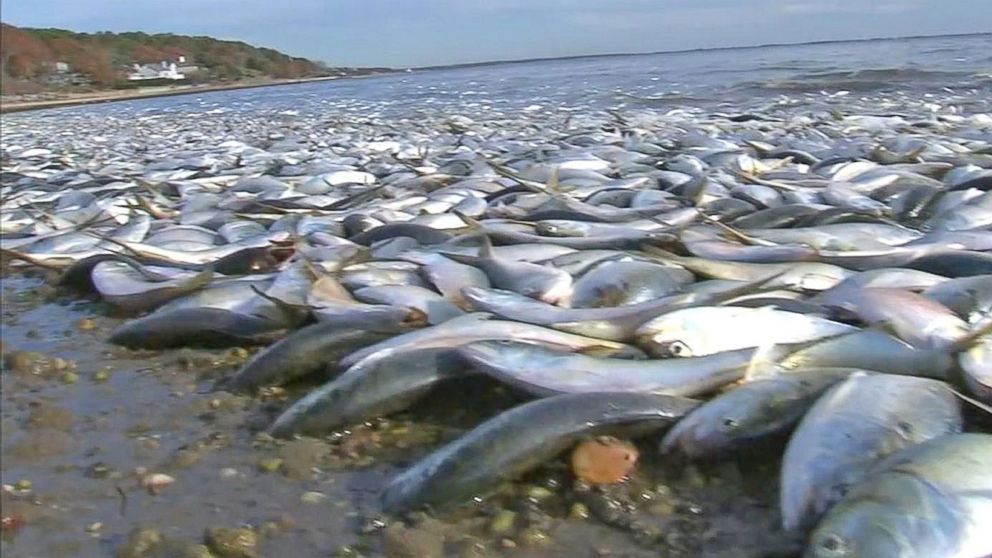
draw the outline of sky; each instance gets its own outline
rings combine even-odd
[[[28,27],[54,27],[82,31],[139,31],[202,35],[242,41],[325,62],[333,66],[386,66],[400,68],[470,62],[592,54],[670,50],[843,39],[980,32],[992,32],[992,0],[5,0],[1,0],[0,19],[7,23]]]

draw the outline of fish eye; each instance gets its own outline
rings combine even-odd
[[[828,534],[819,541],[818,547],[824,551],[833,554],[839,554],[845,552],[846,548],[846,543],[843,538],[835,534]]]
[[[690,348],[684,343],[680,341],[674,341],[667,346],[667,352],[672,355],[678,357],[682,357],[691,356],[692,352]]]

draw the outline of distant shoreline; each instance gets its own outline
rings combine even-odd
[[[149,88],[144,91],[138,90],[110,90],[87,93],[68,93],[65,98],[58,99],[4,103],[0,103],[0,114],[4,114],[47,109],[155,98],[196,94],[213,92],[289,85],[361,78],[391,74],[395,72],[380,72],[367,74],[344,76],[330,76],[296,79],[278,79],[261,82],[241,82],[213,85],[191,86],[168,86]]]

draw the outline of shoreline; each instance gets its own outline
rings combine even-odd
[[[0,103],[0,114],[6,114],[56,108],[136,100],[214,92],[267,87],[361,78],[389,74],[394,72],[378,72],[369,74],[345,76],[330,76],[296,79],[275,80],[257,83],[246,82],[217,85],[193,86],[166,86],[152,90],[139,91],[141,90],[105,91],[73,94],[69,97],[60,99],[6,103]]]

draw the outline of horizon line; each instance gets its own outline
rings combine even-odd
[[[920,35],[892,36],[846,39],[833,39],[797,42],[765,43],[761,44],[711,47],[702,47],[682,49],[635,52],[620,52],[585,54],[512,59],[501,59],[473,62],[466,62],[421,66],[414,66],[396,69],[417,71],[462,68],[491,65],[528,63],[533,62],[580,59],[634,56],[646,56],[664,54],[677,54],[709,51],[742,50],[777,47],[882,41],[891,41],[913,39],[965,37],[983,36],[987,35],[992,36],[992,32],[978,31],[974,32]]]

